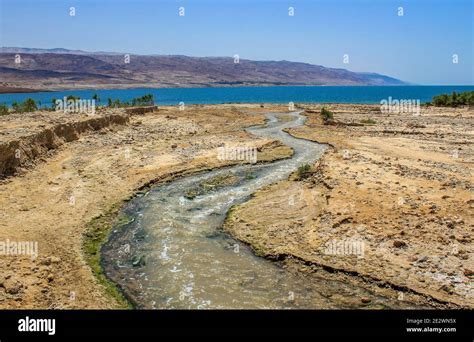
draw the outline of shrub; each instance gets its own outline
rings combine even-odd
[[[372,125],[376,124],[376,121],[370,118],[366,118],[368,119],[364,119],[360,121],[361,123],[365,124]]]
[[[4,104],[0,104],[0,117],[1,115],[5,115],[9,114],[9,109],[7,105],[3,103]]]
[[[323,107],[321,110],[321,116],[324,122],[330,121],[333,120],[334,116],[333,112],[330,111]]]
[[[38,109],[36,102],[31,98],[29,98],[25,100],[23,104],[23,108],[25,112],[32,112]]]
[[[56,102],[57,100],[54,96],[51,100],[51,110],[54,110],[52,111],[56,110]]]
[[[27,98],[24,102],[19,103],[15,101],[13,101],[12,106],[13,112],[17,113],[32,112],[38,109],[38,107],[35,101],[31,98]]]
[[[458,93],[454,92],[451,95],[447,94],[443,94],[437,95],[433,97],[432,103],[437,106],[445,106],[456,107],[462,105],[467,105],[471,106],[474,105],[474,91],[469,92]]]
[[[153,94],[148,94],[141,97],[136,98],[132,99],[132,106],[149,105],[153,105],[154,103],[154,98]]]
[[[130,101],[121,102],[119,99],[113,100],[110,98],[108,98],[107,103],[108,103],[108,107],[115,108],[127,107],[132,106],[145,106],[154,105],[154,101],[153,94],[148,94],[141,97],[134,98]]]
[[[311,167],[309,164],[306,164],[299,166],[297,171],[299,178],[304,178],[308,177],[309,173],[310,173]]]
[[[93,100],[95,100],[95,102],[98,106],[100,103],[100,96],[99,98],[98,94],[94,94],[92,97]]]

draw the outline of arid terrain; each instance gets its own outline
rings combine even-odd
[[[436,303],[462,307],[474,307],[472,217],[473,109],[422,108],[420,117],[409,114],[381,114],[378,105],[327,105],[335,114],[334,125],[324,124],[320,115],[321,105],[305,105],[300,107],[309,118],[304,126],[288,131],[294,136],[332,145],[322,159],[303,174],[295,172],[288,180],[277,183],[259,191],[247,202],[232,209],[224,226],[236,238],[251,245],[258,255],[279,260],[295,259],[305,263],[305,267],[316,266],[348,278],[362,278],[398,291],[400,300],[408,300],[412,294],[422,295]],[[290,156],[291,152],[276,142],[251,136],[242,128],[264,123],[266,111],[286,112],[288,107],[272,105],[207,105],[201,106],[151,108],[147,110],[103,109],[95,115],[60,114],[53,111],[0,116],[0,241],[37,241],[38,258],[27,255],[0,255],[0,308],[115,308],[123,305],[94,274],[99,272],[86,256],[84,245],[90,223],[119,208],[123,202],[148,185],[195,172],[231,164],[217,158],[217,148],[223,144],[257,146],[259,150],[258,160],[262,162]],[[352,240],[363,241],[363,256],[327,252],[327,242]]]
[[[277,156],[288,156],[292,152],[267,140],[258,140],[243,132],[241,128],[265,122],[263,115],[246,114],[246,108],[233,106],[193,106],[181,111],[177,108],[165,108],[143,115],[129,115],[122,109],[100,112],[92,116],[44,112],[11,115],[0,118],[0,172],[4,178],[0,184],[0,241],[25,242],[33,241],[38,243],[38,257],[34,259],[28,255],[0,255],[0,308],[112,308],[118,305],[97,282],[85,260],[82,248],[86,224],[133,195],[136,191],[152,181],[233,163],[217,160],[217,146],[250,143],[260,149],[259,160],[271,159]]]
[[[347,272],[382,282],[400,291],[402,301],[406,293],[429,295],[433,300],[472,308],[474,304],[474,252],[472,211],[474,202],[472,197],[473,135],[474,110],[424,107],[419,116],[411,114],[381,114],[379,106],[349,105],[326,105],[335,112],[333,125],[324,125],[320,115],[321,105],[303,106],[309,119],[305,126],[289,131],[294,136],[329,144],[333,146],[305,177],[294,176],[289,180],[275,184],[257,193],[254,198],[233,210],[224,228],[239,239],[248,243],[261,255],[280,260],[291,257],[336,271]],[[363,247],[363,256],[343,247],[360,243]]]

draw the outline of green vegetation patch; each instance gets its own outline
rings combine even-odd
[[[330,111],[323,107],[321,110],[321,118],[322,118],[324,122],[332,121],[334,118],[334,113]]]
[[[98,281],[98,283],[104,287],[106,293],[116,300],[121,308],[132,308],[131,303],[127,300],[116,286],[107,279],[100,264],[101,255],[100,254],[101,247],[106,241],[113,226],[114,227],[120,227],[130,223],[132,218],[124,214],[118,214],[122,206],[122,202],[113,206],[104,214],[95,217],[92,221],[87,224],[83,240],[83,250],[87,264],[89,265]]]
[[[35,100],[31,98],[27,98],[24,102],[21,102],[13,101],[12,106],[12,112],[15,113],[19,113],[32,112],[36,110],[38,110],[38,105]]]
[[[311,165],[307,164],[305,164],[300,166],[299,166],[297,170],[298,177],[301,179],[307,178],[311,173]]]
[[[0,116],[9,114],[9,109],[7,105],[5,104],[0,104]]]
[[[375,125],[376,123],[376,121],[370,118],[367,118],[360,121],[363,124],[371,125]]]
[[[42,106],[41,101],[36,101],[31,98],[24,99],[26,100],[22,102],[13,101],[11,109],[5,104],[0,104],[0,116],[9,114],[18,113],[26,113],[33,112],[39,110],[43,110],[54,111],[56,108],[56,103],[57,99],[53,97],[51,100],[51,107]],[[143,96],[135,98],[129,101],[122,102],[118,99],[114,100],[108,97],[107,105],[111,108],[118,108],[134,106],[147,106],[154,105],[154,98],[153,94],[148,94]],[[81,99],[79,96],[69,95],[66,98],[67,101],[71,100],[73,101],[77,101]],[[96,101],[96,105],[100,105],[100,98],[97,94],[93,94],[92,99]]]
[[[451,94],[443,94],[432,97],[432,104],[436,106],[454,107],[467,105],[470,106],[474,105],[474,91],[458,93],[454,92]]]
[[[108,98],[107,102],[107,106],[113,108],[117,108],[135,106],[149,106],[154,105],[154,95],[152,94],[148,94],[143,96],[135,98],[130,101],[126,101],[122,102],[118,99],[114,100],[112,98]]]

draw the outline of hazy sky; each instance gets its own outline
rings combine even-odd
[[[109,51],[144,54],[178,54],[194,56],[231,56],[238,54],[242,59],[299,61],[358,71],[378,72],[410,82],[421,84],[474,84],[473,25],[473,0],[234,0],[4,0],[0,0],[0,46],[79,49],[90,51]],[[349,55],[349,64],[342,63],[344,54]],[[181,5],[185,10],[185,16],[178,16]],[[70,16],[70,6],[75,7],[75,16]],[[453,63],[453,54],[458,54],[458,64]],[[289,7],[294,7],[294,16],[289,16]],[[403,7],[403,16],[398,16],[399,6]]]

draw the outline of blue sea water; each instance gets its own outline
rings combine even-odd
[[[11,105],[13,101],[23,101],[27,98],[32,98],[37,101],[41,101],[41,105],[51,106],[51,98],[61,99],[69,95],[78,96],[82,99],[89,99],[97,93],[101,100],[101,104],[105,104],[109,98],[125,101],[151,93],[154,95],[155,103],[163,105],[176,105],[182,102],[186,104],[252,103],[344,103],[377,104],[384,99],[409,99],[418,100],[422,103],[430,101],[434,95],[453,92],[474,91],[474,86],[278,86],[274,87],[244,87],[202,88],[144,88],[100,90],[72,90],[51,92],[0,94],[0,103]]]

